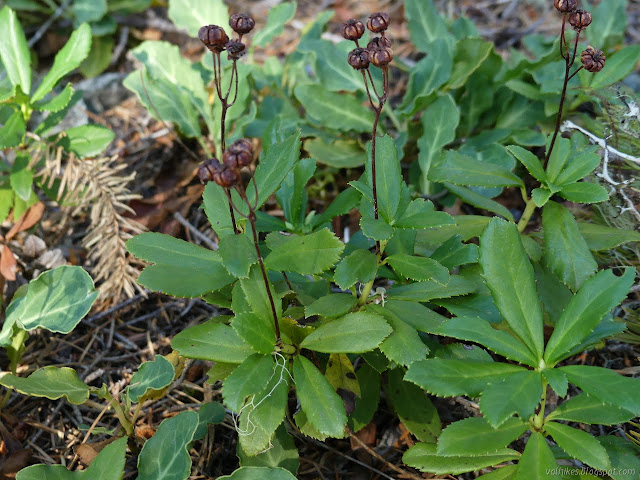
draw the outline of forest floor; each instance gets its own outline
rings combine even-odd
[[[138,198],[128,203],[135,213],[132,218],[146,229],[167,233],[207,247],[216,241],[200,205],[202,188],[196,177],[197,162],[176,139],[175,132],[153,118],[119,82],[135,67],[125,50],[145,39],[163,39],[179,45],[184,55],[198,57],[202,52],[201,43],[175,30],[162,8],[122,19],[127,34],[120,38],[124,46],[115,63],[101,78],[84,81],[86,117],[111,128],[117,136],[108,154],[136,176],[127,186]],[[141,363],[171,352],[170,340],[177,332],[219,313],[216,308],[199,299],[178,299],[140,289],[133,292],[132,298],[104,296],[102,307],[91,312],[70,335],[62,336],[42,332],[31,335],[19,372],[23,376],[44,365],[68,366],[76,369],[81,379],[96,387],[106,382],[114,395],[123,389]],[[0,469],[0,479],[14,477],[16,471],[31,463],[66,464],[84,461],[86,453],[77,447],[86,440],[86,429],[101,413],[105,405],[96,402],[77,407],[63,400],[52,401],[13,394],[1,415],[7,431],[1,433],[0,455],[4,455]],[[322,443],[300,435],[295,437],[300,453],[299,480],[330,479],[435,478],[402,465],[401,455],[415,441],[382,400],[374,422],[356,435],[368,448],[362,448],[355,439],[333,440]],[[475,22],[482,36],[494,42],[499,51],[518,46],[522,36],[534,32],[550,34],[559,30],[559,19],[551,11],[551,1],[485,0],[436,0],[440,10],[453,17],[464,13]],[[390,12],[395,55],[408,60],[417,59],[404,20],[402,0],[299,0],[296,18],[268,48],[256,53],[256,60],[272,55],[283,56],[294,51],[303,26],[329,7],[335,11],[326,37],[338,38],[341,23],[350,18],[365,18],[369,12],[383,10]],[[89,254],[81,241],[91,223],[86,214],[73,215],[50,204],[35,235],[45,247],[31,252],[27,234],[17,238],[20,263],[24,266],[23,283],[29,280],[40,270],[68,262],[83,265]],[[201,403],[222,398],[219,385],[206,383],[207,362],[191,361],[180,380],[161,400],[144,409],[135,430],[142,439],[151,436],[161,421],[186,409],[196,409]],[[224,422],[211,428],[210,435],[193,449],[193,479],[208,479],[231,473],[239,465],[235,454],[237,437],[229,414]],[[613,342],[603,348],[574,358],[575,363],[603,365],[620,372],[637,372],[640,348],[629,343]],[[444,424],[477,412],[477,405],[463,398],[435,399]],[[260,25],[277,0],[228,0],[232,10],[251,13]],[[628,43],[640,43],[640,0],[630,0]],[[111,430],[119,424],[112,412],[107,412],[96,425]],[[393,87],[399,92],[405,90],[407,78],[400,76]],[[17,441],[21,448],[8,455],[7,444]],[[56,43],[54,32],[44,37],[45,42]],[[125,478],[134,478],[135,467],[132,463]],[[203,157],[197,146],[189,144],[199,158]],[[101,441],[104,437],[91,435],[89,442]],[[374,459],[372,451],[385,459]]]

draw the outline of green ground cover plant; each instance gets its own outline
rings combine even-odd
[[[184,137],[193,139],[207,152],[197,174],[205,186],[202,206],[218,239],[215,251],[161,233],[145,232],[126,242],[129,252],[148,263],[137,281],[146,288],[178,297],[201,298],[224,313],[185,329],[171,339],[172,353],[142,364],[120,396],[82,382],[72,368],[47,366],[21,378],[15,370],[29,330],[40,328],[68,334],[95,301],[92,281],[80,268],[62,267],[33,280],[9,305],[0,341],[9,351],[12,373],[0,377],[0,384],[21,393],[80,404],[95,395],[113,409],[121,424],[112,441],[81,474],[60,466],[34,465],[19,472],[16,479],[122,478],[127,450],[137,459],[138,479],[187,479],[191,470],[190,448],[227,415],[234,419],[240,468],[224,479],[294,479],[300,463],[291,430],[318,440],[352,437],[373,420],[382,398],[418,441],[403,454],[405,467],[443,476],[477,472],[487,479],[596,479],[606,475],[615,480],[638,478],[637,446],[618,435],[595,435],[591,425],[620,425],[640,416],[640,382],[606,368],[576,364],[571,358],[624,331],[627,325],[612,313],[627,297],[637,277],[636,268],[601,268],[593,254],[639,239],[637,233],[577,220],[566,201],[589,206],[608,200],[609,191],[592,179],[603,158],[582,132],[562,135],[562,123],[597,91],[626,77],[640,58],[638,45],[622,47],[614,21],[626,2],[616,0],[586,12],[573,0],[555,0],[552,4],[563,22],[557,39],[531,35],[521,41],[528,54],[514,49],[505,61],[466,18],[450,21],[438,13],[431,0],[404,0],[411,40],[425,56],[410,66],[394,58],[389,15],[381,11],[343,24],[344,42],[333,44],[321,35],[332,13],[327,11],[306,28],[296,51],[283,60],[252,61],[255,46],[267,45],[295,15],[296,2],[283,2],[271,10],[265,28],[254,32],[255,20],[247,14],[230,14],[222,1],[197,2],[199,10],[183,9],[184,1],[174,0],[169,11],[173,21],[203,42],[207,53],[196,63],[181,56],[177,45],[148,40],[131,51],[141,67],[124,81],[156,118],[173,123]],[[154,437],[142,443],[132,431],[145,402],[159,399],[181,374],[185,359],[210,360],[209,383],[221,382],[222,399],[163,421]],[[478,414],[444,425],[433,397],[468,397]],[[312,208],[318,186],[337,186],[340,171],[349,179],[321,212]],[[14,73],[1,56],[14,87],[15,112],[20,115],[38,100],[17,98],[24,86],[18,69]],[[342,239],[335,233],[333,220],[354,214],[360,230]],[[451,215],[438,208],[459,200],[489,215]],[[409,74],[404,98],[391,98],[394,67]],[[496,198],[515,192],[521,211],[509,210]],[[269,201],[277,202],[282,219],[260,210]],[[560,467],[560,460],[585,469],[578,475]],[[16,20],[7,8],[0,15]]]

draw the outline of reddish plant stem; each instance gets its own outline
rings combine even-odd
[[[262,255],[259,248],[259,242],[256,224],[256,213],[254,207],[248,199],[244,190],[241,186],[237,186],[236,189],[249,209],[249,214],[247,217],[251,226],[255,249],[259,265],[269,300],[271,308],[274,323],[276,338],[276,345],[282,345],[281,335],[275,303],[272,295],[268,278]],[[231,197],[229,197],[230,202],[231,204]]]
[[[226,118],[227,110],[234,104],[237,97],[238,86],[237,65],[235,59],[233,63],[232,73],[228,89],[226,95],[222,96],[222,72],[221,61],[219,52],[212,52],[213,58],[214,80],[217,95],[221,103],[221,124],[220,128],[221,138],[221,150],[223,154],[226,149],[225,131],[226,127]],[[231,220],[235,234],[241,234],[240,230],[237,225],[233,207],[231,201],[229,201],[229,210]],[[228,101],[232,85],[234,84],[234,73],[235,75],[235,88],[234,99],[230,104]],[[227,196],[230,200],[230,190],[226,189]]]
[[[578,31],[576,37],[572,55],[570,55],[565,45],[564,54],[561,47],[561,52],[565,61],[565,74],[559,107],[554,133],[548,150],[545,159],[543,167],[546,168],[547,165],[552,153],[561,125],[563,112],[569,81],[577,72],[577,71],[572,75],[570,74],[570,70],[574,63],[577,53],[577,49],[580,36],[580,31]],[[565,35],[565,22],[563,17],[563,21],[561,37],[561,45],[566,42]]]

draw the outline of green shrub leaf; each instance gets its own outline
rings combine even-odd
[[[98,155],[104,151],[113,140],[115,136],[114,132],[107,128],[99,125],[83,125],[66,130],[66,135],[60,140],[60,144],[66,151],[75,153],[80,158],[92,157]]]
[[[441,420],[435,407],[429,398],[415,385],[402,379],[405,372],[401,369],[394,369],[388,372],[388,382],[385,389],[385,396],[402,422],[416,438],[423,442],[434,443],[440,434],[442,427]]]
[[[542,313],[535,284],[533,268],[523,248],[518,230],[514,224],[494,218],[485,231],[480,240],[480,264],[483,269],[483,276],[488,287],[502,316],[511,328],[538,359],[542,358],[544,345],[543,336],[543,322]]]
[[[528,423],[516,418],[511,418],[496,429],[485,419],[480,417],[471,417],[453,423],[443,430],[438,439],[437,448],[438,453],[445,456],[458,455],[462,456],[473,455],[481,455],[493,453],[508,446],[512,442],[519,438],[528,428]]]
[[[448,182],[457,185],[468,186],[468,185],[488,187],[524,187],[523,181],[508,168],[488,162],[477,160],[452,150],[448,150],[440,156],[432,166],[428,176],[429,180],[436,182]]]
[[[335,130],[364,132],[370,131],[373,121],[373,114],[371,110],[363,106],[361,102],[354,97],[328,91],[318,85],[306,84],[298,84],[294,90],[295,96],[304,107],[307,117],[314,122]]]
[[[296,356],[293,365],[293,370],[297,395],[302,409],[313,426],[322,434],[339,438],[343,438],[347,418],[342,400],[321,372],[307,358],[300,356]]]
[[[227,30],[227,33],[232,33],[228,25],[229,15],[228,9],[223,0],[172,0],[169,4],[168,16],[171,20],[178,28],[186,30],[190,36],[196,37],[200,26],[213,24],[221,26]]]
[[[299,455],[292,436],[288,434],[283,423],[278,428],[273,438],[269,449],[254,456],[247,455],[242,449],[239,442],[237,452],[241,467],[269,467],[270,470],[250,472],[256,474],[256,477],[250,476],[245,476],[246,480],[269,478],[277,478],[288,479],[293,477],[285,477],[284,474],[277,473],[278,477],[275,477],[276,473],[273,469],[285,469],[295,475],[299,467]],[[235,476],[220,478],[242,478],[239,474]]]
[[[498,362],[432,358],[418,361],[411,364],[408,369],[405,380],[413,382],[431,394],[442,396],[456,396],[460,395],[477,396],[486,389],[488,384],[495,383],[501,380],[514,377],[515,375],[529,372],[522,367]]]
[[[556,459],[544,436],[538,432],[533,432],[528,440],[524,451],[518,463],[517,470],[515,478],[521,479],[542,480],[561,480],[562,476],[549,472],[558,467]]]
[[[75,370],[67,367],[60,367],[48,366],[37,370],[25,378],[15,376],[11,374],[7,374],[0,378],[0,385],[11,388],[26,395],[49,398],[51,400],[56,400],[63,397],[67,399],[70,403],[77,405],[83,404],[89,397],[90,388],[83,382],[79,379]]]
[[[265,260],[266,266],[272,270],[294,272],[305,275],[319,274],[331,268],[339,259],[345,245],[327,228],[308,235],[292,237],[286,241],[274,247]]]
[[[487,320],[481,318],[463,317],[455,317],[442,324],[437,333],[441,335],[478,343],[507,358],[523,364],[535,367],[538,362],[535,357],[527,347],[518,339],[504,331],[493,328]]]
[[[527,371],[515,374],[509,377],[495,381],[484,391],[480,400],[480,410],[491,425],[496,428],[509,419],[515,412],[521,419],[526,420],[533,414],[539,404],[542,392],[542,378],[540,373],[536,371]]]
[[[448,269],[435,260],[427,257],[421,257],[399,253],[387,257],[387,261],[396,272],[402,276],[413,280],[422,281],[432,280],[443,285],[447,284],[450,278]]]
[[[61,78],[76,69],[89,54],[92,39],[90,26],[85,23],[74,31],[65,45],[56,55],[53,66],[49,70],[36,90],[31,97],[31,102],[36,102],[43,99],[46,94],[50,92]]]
[[[626,297],[635,279],[635,268],[627,268],[623,276],[615,276],[611,270],[604,270],[587,280],[577,293],[573,296],[557,321],[552,335],[545,348],[545,362],[549,365],[554,365],[568,356],[572,348],[582,342],[594,329],[606,315]]]
[[[31,88],[31,58],[25,35],[15,12],[6,5],[0,12],[0,28],[4,33],[3,40],[0,44],[0,57],[12,85],[20,87],[23,93],[29,95]]]
[[[400,317],[389,310],[380,306],[375,305],[371,305],[369,310],[383,317],[393,329],[392,333],[378,346],[388,359],[400,365],[409,365],[415,361],[424,359],[429,350],[414,327],[407,323]]]
[[[361,353],[374,350],[393,330],[381,316],[371,313],[357,312],[348,314],[343,317],[323,324],[303,340],[300,347],[324,353]]]
[[[405,17],[407,20],[411,39],[414,44],[420,51],[431,54],[438,50],[432,47],[432,43],[438,39],[446,37],[449,35],[446,24],[443,18],[439,13],[434,4],[433,0],[405,0]]]
[[[282,34],[285,24],[292,20],[296,12],[297,2],[293,1],[294,2],[284,2],[277,5],[269,10],[267,21],[266,25],[255,33],[252,43],[256,46],[263,47],[272,41],[277,36]]]
[[[331,294],[320,298],[309,305],[305,307],[305,315],[307,318],[314,315],[318,315],[330,318],[335,318],[346,314],[353,308],[357,301],[357,297],[349,294]],[[355,252],[364,252],[364,250],[358,250]],[[365,251],[370,254],[374,256],[371,252]]]
[[[394,224],[396,228],[419,229],[426,229],[438,227],[445,225],[455,225],[455,221],[453,217],[445,212],[435,211],[433,202],[417,199],[412,201]]]
[[[265,388],[271,376],[274,366],[274,359],[269,355],[255,354],[250,356],[229,375],[224,381],[222,391],[224,402],[229,408],[235,412],[239,412],[246,399],[251,395],[256,395]]]
[[[531,175],[543,184],[547,184],[547,177],[541,162],[533,153],[517,145],[512,145],[507,147],[507,150],[528,170]]]
[[[437,453],[437,448],[435,444],[423,443],[418,443],[409,449],[403,456],[404,463],[421,471],[441,475],[450,474],[454,475],[473,471],[477,471],[483,468],[518,459],[520,455],[518,452],[508,449],[502,449],[490,454],[471,456],[443,456]]]
[[[603,186],[594,184],[589,182],[580,182],[566,185],[557,193],[567,200],[578,203],[598,203],[606,201],[609,199],[609,193]]]
[[[231,235],[220,238],[218,246],[218,253],[220,256],[223,264],[229,273],[234,276],[244,278],[248,277],[251,266],[257,262],[257,256],[254,243],[247,235]]]
[[[596,224],[592,223],[578,222],[578,227],[590,250],[595,251],[603,251],[610,250],[620,245],[632,242],[640,242],[640,232],[632,230],[624,230],[619,228]]]
[[[546,433],[551,435],[558,445],[571,457],[581,461],[596,469],[605,470],[612,468],[605,448],[593,436],[586,432],[553,421],[545,424],[545,429]]]
[[[20,110],[15,110],[0,129],[0,148],[8,148],[15,147],[21,144],[24,138],[26,131],[26,125],[23,114]]]
[[[542,218],[544,231],[545,257],[545,262],[558,277],[575,292],[581,287],[583,283],[597,271],[597,264],[578,228],[576,221],[571,212],[561,205],[554,202],[550,202],[545,205]]]
[[[175,336],[172,340],[172,347],[185,357],[190,358],[237,364],[242,363],[246,358],[255,353],[247,343],[229,326],[222,323],[216,318],[202,324],[187,328]]]
[[[218,253],[167,235],[157,233],[147,232],[130,239],[126,244],[128,251],[137,257],[154,264],[145,268],[139,277],[138,282],[150,289],[160,291],[182,297],[197,297],[209,292],[217,290],[231,283],[234,279],[226,270]]]
[[[633,413],[618,407],[603,403],[597,399],[592,397],[587,394],[580,394],[570,399],[551,412],[547,417],[547,420],[561,420],[589,424],[612,425],[624,424],[635,416]]]
[[[605,403],[611,404],[632,412],[637,416],[640,415],[640,382],[638,379],[625,377],[611,370],[599,367],[580,365],[561,366],[559,370],[565,373],[570,382],[578,386],[585,393],[593,396]]]

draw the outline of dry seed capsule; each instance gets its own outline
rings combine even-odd
[[[587,27],[591,24],[592,20],[592,16],[589,12],[582,10],[577,10],[569,15],[568,20],[571,26],[577,31],[579,31]]]
[[[214,175],[214,181],[222,187],[226,188],[230,188],[236,186],[240,178],[239,173],[236,169],[230,168],[225,168],[219,172]]]
[[[577,0],[554,0],[554,5],[557,10],[563,13],[574,12],[577,8],[578,4]]]
[[[366,48],[370,51],[372,51],[383,48],[391,48],[392,44],[391,41],[388,37],[376,37],[369,41]]]
[[[364,33],[365,28],[363,23],[359,20],[353,19],[349,19],[342,27],[342,35],[345,39],[355,41],[360,39]]]
[[[205,184],[209,182],[209,181],[213,181],[215,176],[222,171],[223,167],[221,163],[216,158],[212,158],[205,161],[199,166],[198,171],[198,176],[201,182]]]
[[[367,21],[367,28],[371,31],[375,33],[379,33],[383,32],[388,28],[390,21],[389,15],[385,12],[376,12],[369,17]]]
[[[240,41],[236,40],[230,40],[224,45],[228,53],[228,60],[237,60],[243,56],[246,52],[246,48],[245,44]]]
[[[253,144],[248,138],[243,138],[236,141],[228,147],[228,150],[236,152],[241,151],[245,151],[252,155],[253,153]]]
[[[603,52],[589,45],[581,54],[581,61],[584,68],[589,72],[596,73],[602,70],[605,64],[606,58]]]
[[[198,33],[198,37],[203,44],[211,51],[219,53],[225,49],[225,45],[229,40],[225,30],[216,25],[208,25],[200,28]]]
[[[370,55],[368,50],[363,48],[356,48],[349,53],[348,58],[348,62],[354,69],[359,70],[367,69],[369,65],[370,61]]]
[[[250,164],[253,158],[252,154],[244,150],[237,150],[227,149],[223,155],[223,162],[226,167],[234,169],[239,169]]]
[[[230,17],[229,24],[234,31],[240,35],[248,34],[255,26],[255,21],[250,15],[246,14],[234,14]]]
[[[383,68],[385,67],[392,61],[393,57],[392,51],[389,49],[376,49],[370,53],[370,57],[371,63],[373,63],[376,67]]]

